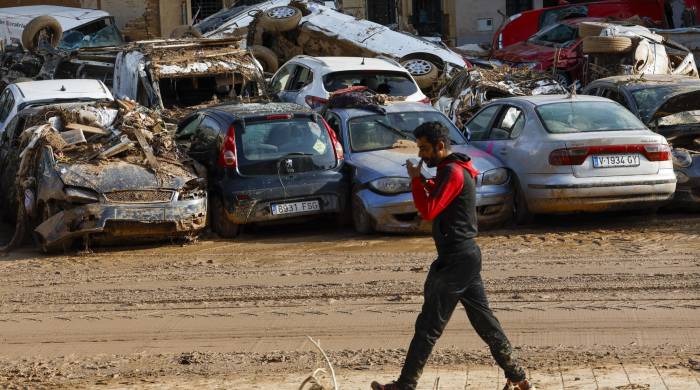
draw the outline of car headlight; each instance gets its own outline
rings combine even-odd
[[[497,168],[495,169],[489,170],[483,173],[482,181],[482,185],[501,185],[506,183],[509,179],[509,174],[507,170],[503,168]]]
[[[690,154],[687,150],[681,149],[672,149],[672,158],[674,166],[677,166],[682,168],[686,168],[692,166],[692,158]]]
[[[79,188],[75,187],[65,187],[64,192],[68,201],[72,203],[83,203],[81,204],[94,203],[99,202],[99,197],[98,193],[92,190]]]
[[[178,200],[194,200],[204,198],[206,198],[207,194],[206,189],[206,180],[202,178],[198,178],[190,180],[186,183],[179,192],[178,196]]]
[[[386,177],[374,180],[368,183],[369,187],[376,192],[384,194],[396,194],[403,193],[411,191],[411,181],[409,178],[401,177]]]

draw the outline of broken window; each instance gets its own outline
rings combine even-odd
[[[568,133],[627,130],[637,130],[646,128],[636,116],[627,110],[621,110],[617,104],[611,102],[591,101],[574,101],[568,102],[546,104],[538,107],[536,109],[547,131],[551,133]]]
[[[569,7],[547,10],[543,11],[540,21],[540,29],[554,24],[561,20],[579,17],[588,17],[588,6],[569,6]]]
[[[407,73],[387,71],[346,71],[329,73],[324,78],[324,87],[328,92],[332,92],[349,87],[356,86],[365,86],[370,90],[380,94],[385,94],[391,96],[410,96],[418,91],[416,84],[411,79]]]
[[[578,29],[573,26],[565,24],[557,24],[547,28],[546,28],[533,35],[528,41],[546,46],[565,47],[575,42],[578,37]]]

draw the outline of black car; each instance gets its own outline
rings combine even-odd
[[[587,94],[602,96],[618,102],[638,117],[652,130],[664,136],[672,147],[672,156],[677,185],[673,200],[673,205],[700,211],[700,79],[676,75],[643,75],[641,76],[615,76],[596,80],[587,85],[583,92]]]
[[[176,141],[187,148],[190,156],[206,167],[210,192],[209,201],[212,229],[222,237],[231,238],[237,236],[242,225],[326,214],[342,215],[346,200],[347,185],[341,172],[343,161],[342,147],[333,132],[319,115],[308,109],[295,104],[283,103],[216,105],[196,112],[182,120],[177,129]]]

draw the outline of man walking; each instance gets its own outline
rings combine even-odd
[[[457,304],[461,302],[474,329],[488,345],[495,360],[504,371],[507,381],[504,390],[534,390],[527,380],[524,370],[513,358],[512,348],[499,323],[489,307],[481,276],[481,252],[474,239],[477,234],[477,222],[475,206],[475,181],[478,171],[473,168],[469,156],[450,152],[449,129],[438,122],[427,122],[414,129],[421,161],[416,167],[407,160],[407,171],[412,180],[412,190],[415,205],[423,218],[432,221],[432,232],[438,256],[431,266],[424,287],[424,302],[416,323],[414,336],[410,344],[401,374],[397,381],[384,385],[375,382],[371,384],[372,390],[414,390],[424,367],[437,340],[441,335]],[[437,167],[436,180],[424,180],[420,174],[423,162],[429,167]]]

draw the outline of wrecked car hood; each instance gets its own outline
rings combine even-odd
[[[146,167],[121,161],[102,163],[98,165],[89,163],[67,164],[58,163],[56,168],[64,184],[70,186],[88,188],[100,193],[106,193],[116,191],[154,189],[162,188],[176,190],[182,188],[186,182],[195,178],[195,176],[180,166],[160,160],[160,173],[156,174]]]
[[[660,103],[656,108],[645,113],[640,114],[641,118],[645,123],[649,124],[655,120],[667,116],[686,111],[695,111],[700,110],[700,89],[695,88],[686,90],[688,91],[679,91],[668,96],[668,98]]]
[[[357,168],[358,179],[362,182],[366,182],[385,177],[408,177],[405,165],[407,159],[416,160],[418,149],[405,148],[403,149],[393,149],[353,153],[349,163]],[[452,148],[453,152],[463,153],[472,158],[472,164],[480,173],[504,166],[501,162],[489,154],[477,148],[467,145],[454,145]],[[435,176],[436,169],[424,167],[424,172],[431,176]]]

